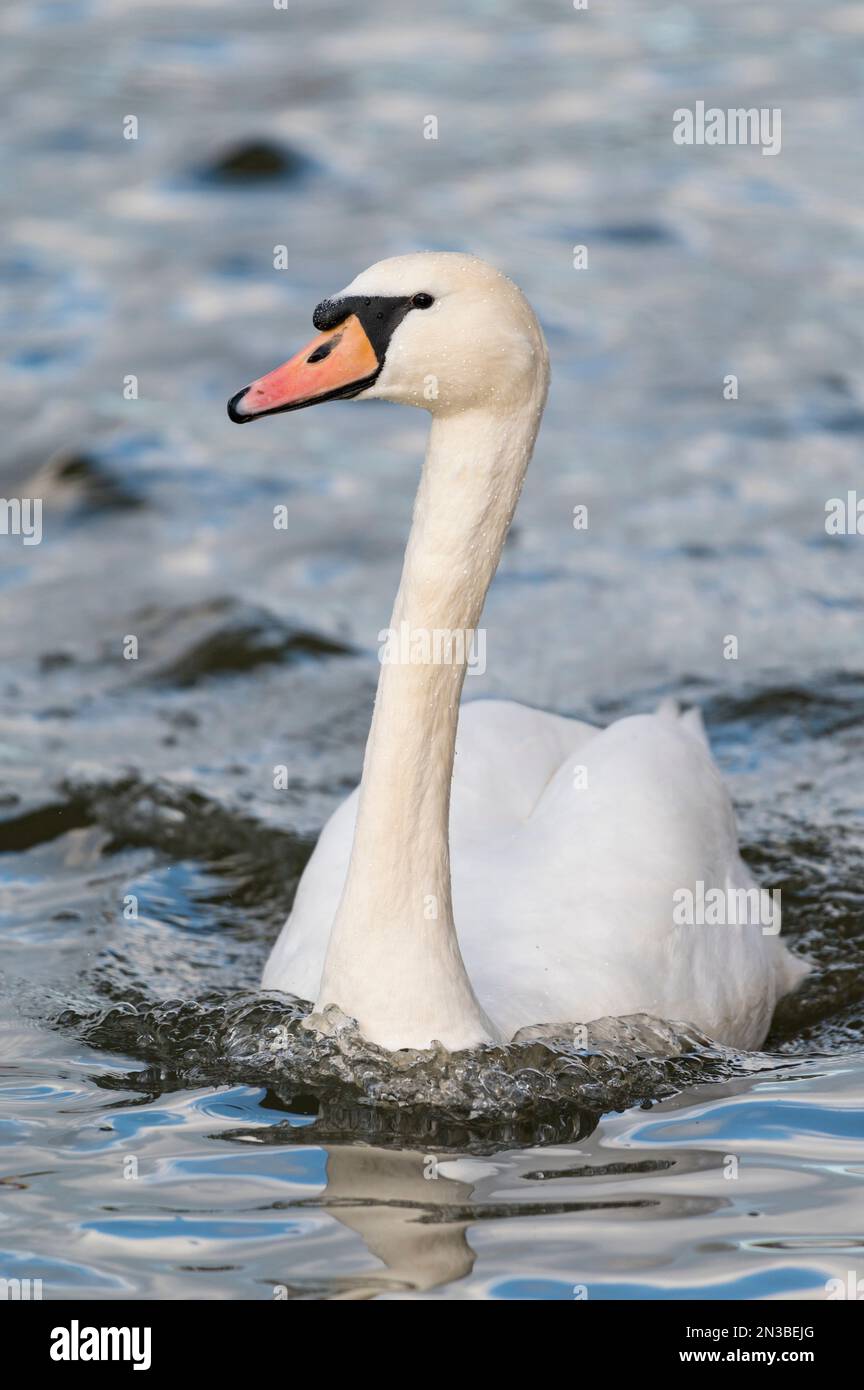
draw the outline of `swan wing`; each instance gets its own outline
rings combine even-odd
[[[722,1042],[753,1047],[764,1039],[776,1001],[807,969],[791,957],[777,935],[779,923],[757,911],[755,920],[699,921],[697,903],[712,891],[737,908],[740,893],[757,888],[739,853],[735,818],[728,791],[711,756],[701,722],[667,704],[654,715],[633,716],[575,737],[573,750],[547,779],[528,816],[501,827],[500,806],[494,841],[453,833],[451,848],[455,915],[465,964],[481,1004],[506,1035],[532,1018],[556,1023],[640,1012],[694,1023]],[[454,785],[455,824],[462,824],[467,808]]]
[[[750,923],[715,925],[675,921],[674,909],[680,892],[752,890],[755,882],[739,854],[733,808],[697,714],[665,702],[656,714],[625,718],[603,729],[507,701],[466,702],[460,713],[451,807],[451,858],[454,908],[462,956],[479,1001],[506,1036],[531,1023],[577,1021],[640,1012],[694,1023],[722,1042],[756,1047],[765,1037],[776,1000],[799,980],[808,967],[790,955],[775,932]],[[298,888],[294,908],[266,967],[263,984],[314,999],[349,860],[357,808],[356,790],[327,822]]]

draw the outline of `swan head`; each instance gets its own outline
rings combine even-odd
[[[244,388],[228,404],[229,417],[237,423],[334,399],[377,399],[418,406],[437,416],[476,408],[521,409],[535,402],[542,408],[548,380],[548,357],[544,338],[530,305],[515,284],[491,265],[465,254],[430,252],[389,258],[360,273],[345,289],[318,304],[312,319],[319,335],[286,363]]]

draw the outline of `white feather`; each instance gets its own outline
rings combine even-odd
[[[710,753],[699,713],[665,700],[656,714],[625,718],[604,729],[508,702],[477,701],[458,708],[465,666],[400,663],[383,666],[361,785],[326,824],[299,886],[293,910],[266,967],[262,984],[343,1009],[369,1038],[386,1047],[427,1046],[436,1038],[452,1049],[512,1036],[520,1027],[640,1013],[693,1023],[721,1042],[751,1048],[763,1042],[777,1001],[809,968],[789,954],[768,922],[716,926],[678,923],[673,909],[680,890],[727,892],[755,886],[740,857],[732,804]],[[545,399],[548,371],[545,343],[530,307],[510,281],[474,258],[433,254],[398,258],[369,269],[348,288],[351,294],[433,294],[433,309],[409,313],[391,340],[383,371],[366,395],[425,406],[434,422],[391,627],[469,631],[476,627],[527,467]]]

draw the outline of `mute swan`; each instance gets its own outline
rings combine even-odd
[[[363,1036],[386,1049],[425,1048],[437,1040],[453,1051],[512,1037],[522,1026],[641,1013],[693,1023],[724,1044],[752,1048],[764,1041],[775,1004],[809,969],[778,940],[779,924],[683,925],[675,916],[676,893],[753,889],[754,882],[739,855],[733,810],[695,710],[680,715],[674,706],[617,721],[605,729],[510,702],[479,700],[460,708],[466,650],[433,648],[433,634],[475,632],[529,463],[547,392],[548,356],[542,332],[525,297],[507,277],[478,259],[460,254],[426,253],[395,257],[372,266],[313,313],[319,335],[288,362],[233,396],[227,410],[236,423],[337,398],[382,399],[426,408],[433,420],[390,630],[411,640],[382,665],[360,787],[332,815],[303,874],[291,914],[266,965],[261,985],[316,1001],[316,1012],[332,1004],[356,1020]]]

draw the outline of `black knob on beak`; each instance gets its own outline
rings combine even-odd
[[[351,312],[351,306],[344,301],[329,299],[324,299],[316,308],[313,314],[313,326],[320,331],[330,330],[339,325]]]

